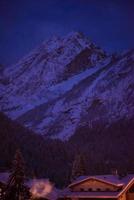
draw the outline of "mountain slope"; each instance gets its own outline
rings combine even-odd
[[[65,80],[85,69],[93,65],[106,57],[106,54],[99,48],[89,41],[90,40],[80,33],[71,33],[65,37],[62,38],[54,37],[44,43],[20,61],[14,66],[7,68],[4,73],[5,77],[8,77],[9,83],[7,87],[3,90],[5,91],[2,95],[3,97],[1,101],[2,111],[7,112],[11,117],[15,118],[28,110],[29,110],[40,104],[49,100],[49,98],[52,98],[53,94],[49,92],[49,87]]]
[[[83,35],[79,33],[72,33],[63,38],[53,38],[43,43],[42,46],[38,48],[15,65],[5,70],[4,73],[5,77],[8,77],[9,84],[5,86],[4,92],[1,92],[1,97],[0,101],[1,105],[1,110],[17,120],[21,123],[35,131],[47,137],[55,138],[59,138],[63,140],[67,139],[72,135],[73,135],[78,127],[88,122],[89,127],[91,127],[95,124],[105,124],[105,126],[109,126],[113,122],[123,118],[130,119],[134,117],[134,64],[134,51],[132,50],[118,56],[109,56],[102,50],[92,43]]]
[[[48,136],[57,137],[64,140],[73,135],[77,127],[84,123],[88,122],[91,127],[95,123],[103,123],[107,125],[115,121],[125,117],[128,118],[132,118],[134,115],[134,78],[133,54],[130,50],[130,52],[124,55],[119,59],[115,61],[111,61],[111,59],[107,59],[107,62],[99,66],[94,67],[96,68],[91,68],[50,89],[56,93],[57,97],[48,102],[44,103],[29,111],[17,119],[22,123],[23,123],[34,130]]]

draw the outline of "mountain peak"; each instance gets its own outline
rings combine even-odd
[[[72,31],[68,34],[67,35],[66,37],[71,38],[84,38],[85,36],[82,32],[76,31]]]

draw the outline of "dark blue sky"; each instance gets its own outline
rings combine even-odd
[[[7,65],[14,63],[19,59],[26,54],[36,46],[40,44],[44,40],[52,35],[64,35],[72,31],[81,31],[85,33],[91,40],[109,52],[120,51],[130,48],[134,47],[134,13],[133,15],[134,7],[134,0],[0,0],[0,63]]]

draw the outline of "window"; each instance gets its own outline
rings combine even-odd
[[[89,188],[88,191],[91,192],[92,190],[92,188]]]
[[[81,193],[83,191],[85,190],[82,188],[80,188]]]
[[[124,187],[119,187],[117,190],[118,192],[122,190],[123,188]]]
[[[134,186],[132,186],[129,190],[130,193],[134,193]]]
[[[97,188],[97,191],[101,191],[101,189],[99,188]]]
[[[110,191],[110,189],[108,188],[106,188],[106,191]]]

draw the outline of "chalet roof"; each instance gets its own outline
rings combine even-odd
[[[0,173],[0,182],[5,183],[6,183],[9,177],[9,173],[7,172],[2,172],[4,173]]]
[[[129,175],[122,177],[122,178],[117,175],[103,175],[87,176],[81,176],[79,177],[68,186],[70,187],[74,185],[78,184],[82,182],[90,179],[94,179],[106,182],[107,183],[108,183],[118,186],[125,186],[134,178],[134,174],[129,174]]]
[[[72,183],[60,193],[60,197],[68,197],[68,198],[72,197],[85,198],[83,197],[94,198],[98,198],[96,197],[103,198],[116,198],[126,191],[134,181],[134,174],[131,174],[121,178],[119,176],[111,175],[104,175],[86,176],[81,176],[79,177]],[[103,181],[109,184],[112,184],[118,186],[122,186],[121,190],[119,191],[87,191],[83,191],[79,192],[71,191],[70,187],[78,184],[84,181],[89,180],[89,179],[93,179]]]

